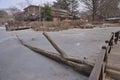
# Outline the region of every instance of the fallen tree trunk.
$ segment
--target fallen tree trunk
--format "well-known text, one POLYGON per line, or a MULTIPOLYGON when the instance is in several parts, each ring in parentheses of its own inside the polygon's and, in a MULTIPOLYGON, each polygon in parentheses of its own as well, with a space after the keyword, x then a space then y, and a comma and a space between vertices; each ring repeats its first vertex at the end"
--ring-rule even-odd
POLYGON ((58 52, 59 54, 60 52, 60 55, 64 58, 68 60, 76 63, 85 64, 91 66, 91 67, 95 65, 94 64, 84 61, 80 61, 80 60, 68 57, 66 53, 55 43, 49 35, 45 32, 43 32, 43 34, 48 40, 51 44, 58 52))
POLYGON ((71 67, 79 72, 86 73, 84 74, 89 75, 92 69, 92 67, 82 64, 78 64, 67 60, 63 58, 59 55, 55 53, 46 51, 41 49, 35 48, 29 45, 25 44, 24 43, 25 46, 38 53, 48 57, 58 62, 59 62, 63 63, 71 67))
POLYGON ((62 57, 58 54, 56 53, 50 52, 40 49, 33 47, 30 45, 19 39, 19 37, 17 38, 20 40, 21 44, 22 44, 35 52, 36 52, 50 58, 51 59, 52 59, 58 62, 62 63, 71 67, 75 70, 79 72, 88 76, 89 76, 93 67, 83 64, 78 64, 74 62, 68 60, 62 57))

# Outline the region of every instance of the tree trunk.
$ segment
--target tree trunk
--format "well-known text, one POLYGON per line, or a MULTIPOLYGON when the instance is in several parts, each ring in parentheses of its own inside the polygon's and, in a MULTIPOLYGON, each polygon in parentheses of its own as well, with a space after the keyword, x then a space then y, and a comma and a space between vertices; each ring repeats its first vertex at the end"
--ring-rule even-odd
POLYGON ((60 55, 57 53, 49 52, 41 49, 35 48, 37 47, 32 47, 32 46, 19 39, 19 37, 17 36, 22 45, 26 46, 27 47, 33 51, 40 54, 45 56, 58 62, 69 66, 75 70, 81 73, 87 75, 85 76, 89 76, 93 67, 83 64, 73 62, 68 60, 64 58, 60 55))
POLYGON ((96 11, 97 11, 96 8, 97 7, 96 4, 97 1, 96 0, 92 0, 93 5, 92 3, 93 7, 92 19, 93 25, 95 21, 96 11))

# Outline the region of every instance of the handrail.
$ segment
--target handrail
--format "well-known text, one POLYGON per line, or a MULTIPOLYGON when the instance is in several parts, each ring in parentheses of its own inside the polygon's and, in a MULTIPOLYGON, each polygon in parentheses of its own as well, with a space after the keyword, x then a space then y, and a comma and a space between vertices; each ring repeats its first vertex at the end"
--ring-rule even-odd
POLYGON ((103 49, 98 58, 96 62, 90 75, 88 79, 89 80, 104 80, 105 78, 106 65, 107 61, 107 56, 111 51, 111 49, 115 42, 116 45, 119 40, 120 36, 120 31, 118 31, 116 32, 111 34, 109 38, 110 39, 104 42, 108 44, 107 45, 102 47, 102 49, 103 49))
POLYGON ((99 77, 104 75, 102 71, 103 68, 101 67, 103 67, 105 54, 105 50, 103 50, 99 56, 99 57, 96 62, 96 64, 95 64, 93 69, 88 80, 99 80, 101 78, 99 77), (101 73, 102 73, 102 74, 101 75, 101 73))

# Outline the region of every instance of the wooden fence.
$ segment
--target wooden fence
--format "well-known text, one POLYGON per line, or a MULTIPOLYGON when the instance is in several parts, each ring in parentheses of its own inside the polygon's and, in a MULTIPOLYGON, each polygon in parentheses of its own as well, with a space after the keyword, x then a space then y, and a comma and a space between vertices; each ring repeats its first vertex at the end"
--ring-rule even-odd
POLYGON ((6 31, 10 31, 17 30, 26 29, 30 28, 30 27, 27 22, 9 22, 6 26, 5 24, 6 30, 6 31))
POLYGON ((109 56, 107 56, 111 51, 113 45, 117 44, 118 40, 119 42, 120 36, 120 31, 113 33, 112 31, 112 33, 107 41, 105 41, 106 45, 102 47, 102 49, 101 53, 100 53, 98 58, 96 62, 90 75, 88 80, 105 80, 106 73, 106 69, 107 57, 109 56))

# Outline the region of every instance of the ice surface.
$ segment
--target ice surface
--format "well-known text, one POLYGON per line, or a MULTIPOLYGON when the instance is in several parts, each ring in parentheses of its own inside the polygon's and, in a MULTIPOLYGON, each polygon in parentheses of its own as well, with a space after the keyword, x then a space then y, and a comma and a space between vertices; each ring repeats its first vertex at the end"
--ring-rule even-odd
MULTIPOLYGON (((35 47, 49 51, 56 52, 57 52, 48 41, 42 34, 42 32, 36 32, 30 29, 26 30, 16 31, 6 32, 5 29, 1 29, 0 27, 0 80, 87 80, 87 77, 84 76, 76 72, 67 66, 60 64, 56 62, 41 55, 35 53, 29 49, 20 44, 15 35, 17 35, 23 40, 35 47)), ((120 28, 114 28, 116 27, 112 28, 105 28, 85 29, 72 29, 63 31, 55 32, 48 32, 48 33, 51 37, 60 47, 62 49, 71 57, 73 57, 79 59, 84 60, 84 57, 86 57, 86 60, 90 62, 94 63, 97 55, 101 50, 101 46, 104 45, 104 41, 109 37, 110 33, 116 31, 120 30, 120 28)))

